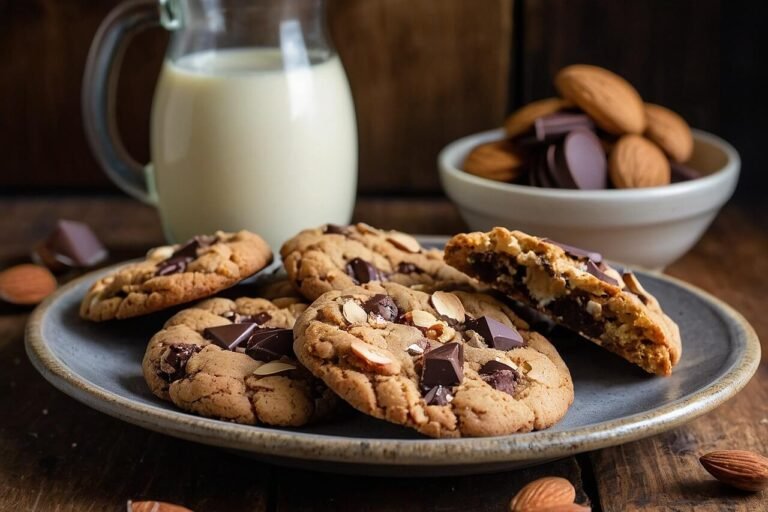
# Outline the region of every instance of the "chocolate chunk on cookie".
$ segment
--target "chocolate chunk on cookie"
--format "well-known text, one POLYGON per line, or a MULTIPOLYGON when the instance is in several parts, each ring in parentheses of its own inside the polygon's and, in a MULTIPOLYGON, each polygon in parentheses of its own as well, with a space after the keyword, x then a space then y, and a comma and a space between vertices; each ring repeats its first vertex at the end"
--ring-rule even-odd
POLYGON ((163 329, 152 338, 146 350, 142 366, 145 379, 151 391, 160 398, 172 402, 181 409, 204 416, 247 424, 261 424, 281 426, 299 426, 328 417, 338 401, 322 382, 312 376, 296 359, 292 350, 292 328, 296 318, 308 307, 294 298, 268 300, 256 298, 239 298, 235 300, 213 298, 179 312, 167 321, 163 329), (262 323, 252 322, 253 317, 264 319, 262 323), (264 339, 272 339, 275 343, 264 345, 264 339))
POLYGON ((488 233, 458 234, 447 243, 445 254, 446 262, 516 300, 536 309, 558 323, 575 331, 651 373, 659 375, 670 375, 673 367, 679 361, 682 349, 678 327, 662 310, 657 300, 643 289, 636 277, 630 272, 621 273, 604 262, 599 254, 502 228, 496 228, 488 233))
POLYGON ((199 236, 181 245, 155 248, 149 252, 145 261, 123 266, 94 283, 84 297, 80 307, 80 317, 94 321, 129 318, 150 313, 213 295, 234 285, 262 269, 272 261, 272 254, 267 244, 258 235, 245 231, 234 233, 217 232, 215 236, 199 236))
POLYGON ((465 275, 445 264, 442 258, 442 251, 423 248, 416 239, 402 232, 381 230, 360 223, 346 227, 326 226, 303 231, 283 245, 281 253, 286 272, 298 291, 309 300, 314 300, 327 291, 338 290, 375 281, 394 282, 408 286, 418 285, 430 289, 453 287, 473 287, 476 283, 465 275))
POLYGON ((344 400, 365 414, 411 428, 432 437, 493 436, 547 428, 562 418, 573 400, 573 386, 569 371, 553 346, 540 334, 530 331, 528 325, 509 308, 488 295, 474 292, 455 291, 434 301, 434 295, 393 283, 371 283, 362 286, 328 292, 316 300, 296 321, 294 348, 298 360, 344 400), (502 329, 487 331, 471 321, 483 318, 490 319, 504 326, 503 336, 522 339, 522 343, 499 350, 494 339, 502 329), (459 304, 462 315, 456 314, 459 304))

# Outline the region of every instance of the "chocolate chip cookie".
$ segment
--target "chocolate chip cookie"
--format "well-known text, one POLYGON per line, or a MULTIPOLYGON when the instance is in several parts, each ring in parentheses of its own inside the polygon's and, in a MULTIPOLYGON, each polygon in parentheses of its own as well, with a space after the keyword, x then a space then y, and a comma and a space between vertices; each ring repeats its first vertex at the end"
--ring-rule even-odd
POLYGON ((163 329, 150 340, 143 361, 143 373, 150 390, 161 399, 170 401, 183 410, 204 416, 246 424, 260 424, 282 426, 299 426, 327 417, 339 401, 324 385, 297 362, 292 350, 293 337, 292 328, 296 317, 308 307, 294 298, 284 298, 271 301, 258 298, 239 298, 235 300, 213 298, 181 311, 168 320, 163 329))
POLYGON ((86 294, 81 304, 80 313, 82 318, 94 321, 128 318, 146 314, 209 296, 230 287, 260 270, 272 261, 272 253, 265 241, 255 234, 245 231, 234 233, 219 232, 212 236, 199 236, 181 245, 159 247, 150 251, 145 261, 124 266, 95 282, 86 294))
POLYGON ((363 413, 411 428, 432 437, 493 436, 547 428, 563 417, 573 400, 573 386, 569 371, 553 346, 542 335, 528 330, 528 325, 504 305, 485 294, 458 291, 426 293, 394 283, 371 283, 341 291, 335 290, 322 295, 298 319, 295 326, 294 350, 300 362, 343 399, 363 413))
POLYGON ((286 272, 296 288, 311 302, 329 290, 339 290, 373 281, 390 281, 409 286, 417 285, 429 289, 453 287, 472 287, 476 284, 470 278, 445 264, 440 250, 423 248, 415 238, 402 232, 381 230, 362 223, 349 226, 326 225, 322 227, 303 231, 282 246, 281 253, 286 272))
POLYGON ((573 330, 653 374, 670 376, 673 366, 679 361, 682 349, 679 328, 662 310, 657 300, 643 288, 632 272, 619 272, 605 263, 600 254, 498 227, 487 233, 458 234, 448 242, 445 252, 446 262, 511 297, 537 309, 558 323, 573 330))

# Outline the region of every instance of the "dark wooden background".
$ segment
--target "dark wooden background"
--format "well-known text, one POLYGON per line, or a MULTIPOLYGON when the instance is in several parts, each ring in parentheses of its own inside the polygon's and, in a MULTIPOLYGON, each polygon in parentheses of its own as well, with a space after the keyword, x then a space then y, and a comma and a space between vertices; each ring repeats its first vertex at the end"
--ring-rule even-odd
MULTIPOLYGON (((738 195, 758 197, 768 189, 768 160, 762 139, 768 134, 764 126, 767 67, 759 57, 768 40, 763 23, 767 10, 764 3, 717 0, 439 0, 328 0, 330 28, 348 73, 356 103, 360 137, 360 191, 364 194, 440 194, 434 157, 442 146, 460 136, 499 125, 506 113, 519 104, 552 94, 551 78, 559 67, 579 61, 608 66, 631 80, 646 99, 666 105, 680 112, 693 126, 712 131, 731 141, 743 155, 743 174, 738 195)), ((108 191, 115 190, 99 170, 84 140, 80 112, 80 82, 88 47, 99 22, 119 0, 0 0, 0 192, 11 194, 46 191, 108 191)), ((130 151, 141 161, 148 160, 148 130, 150 103, 167 36, 160 29, 140 36, 128 51, 119 92, 118 122, 130 151)))

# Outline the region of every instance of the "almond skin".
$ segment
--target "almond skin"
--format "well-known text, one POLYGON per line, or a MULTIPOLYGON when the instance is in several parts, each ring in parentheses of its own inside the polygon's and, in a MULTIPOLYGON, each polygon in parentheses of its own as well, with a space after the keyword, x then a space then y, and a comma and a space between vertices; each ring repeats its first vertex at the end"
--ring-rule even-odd
POLYGON ((552 97, 531 102, 512 113, 505 121, 504 128, 506 133, 509 138, 514 138, 526 132, 532 128, 534 123, 537 118, 553 114, 573 104, 557 97, 552 97))
POLYGON ((708 453, 699 459, 703 467, 716 479, 728 485, 742 490, 756 492, 768 488, 768 458, 753 452, 741 450, 722 450, 708 453))
POLYGON ((127 504, 127 512, 192 512, 191 510, 184 507, 168 503, 155 501, 131 501, 129 500, 127 504))
POLYGON ((509 141, 504 140, 479 145, 472 150, 464 161, 463 170, 471 174, 492 180, 508 182, 517 179, 522 173, 524 160, 520 151, 509 141))
POLYGON ((645 111, 647 123, 645 136, 656 144, 673 160, 680 163, 685 162, 690 158, 693 150, 693 136, 689 125, 681 116, 671 110, 659 105, 645 103, 645 111))
POLYGON ((565 99, 570 100, 590 116, 600 128, 612 134, 621 135, 627 133, 641 134, 645 130, 646 123, 644 106, 640 96, 630 83, 618 75, 606 69, 590 65, 576 64, 561 69, 555 77, 555 85, 565 99))
POLYGON ((611 181, 616 188, 636 188, 660 186, 669 184, 671 179, 671 173, 669 161, 660 148, 644 137, 637 135, 625 135, 619 139, 609 156, 609 174, 611 181))
POLYGON ((531 512, 591 512, 591 507, 574 503, 565 505, 559 505, 551 507, 538 508, 534 509, 527 509, 531 512))
POLYGON ((55 278, 48 269, 42 266, 33 264, 20 264, 0 272, 0 299, 13 304, 22 305, 36 305, 57 289, 57 283, 55 278))
POLYGON ((576 495, 575 487, 566 479, 559 477, 544 477, 533 481, 524 486, 510 502, 510 512, 514 512, 537 511, 553 507, 568 506, 572 505, 576 495))

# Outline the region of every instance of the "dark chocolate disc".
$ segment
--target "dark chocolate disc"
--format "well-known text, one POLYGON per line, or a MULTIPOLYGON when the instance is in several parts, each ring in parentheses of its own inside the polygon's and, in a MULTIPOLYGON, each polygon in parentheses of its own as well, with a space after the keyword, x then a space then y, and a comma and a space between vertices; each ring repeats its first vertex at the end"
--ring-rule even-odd
POLYGON ((589 190, 607 188, 607 165, 605 153, 596 135, 590 130, 580 128, 570 132, 562 141, 555 152, 556 172, 559 184, 570 183, 574 185, 566 188, 575 188, 589 190))

